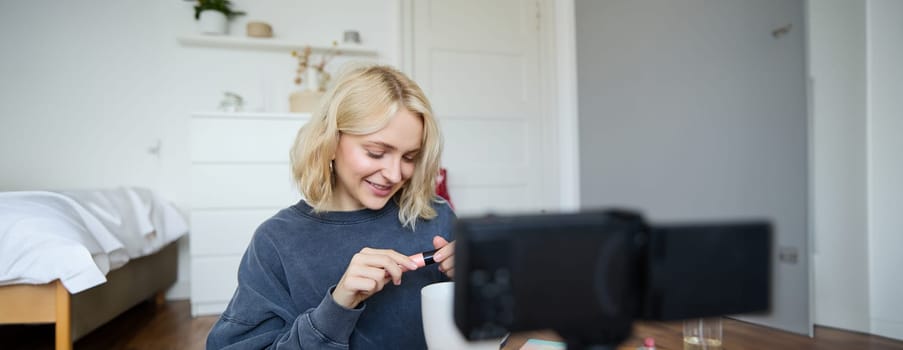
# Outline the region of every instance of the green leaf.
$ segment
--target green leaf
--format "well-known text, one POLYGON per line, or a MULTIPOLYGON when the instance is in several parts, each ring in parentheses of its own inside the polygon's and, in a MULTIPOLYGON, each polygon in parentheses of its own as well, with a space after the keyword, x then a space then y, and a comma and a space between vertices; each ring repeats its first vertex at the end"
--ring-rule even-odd
POLYGON ((231 19, 237 16, 245 15, 245 12, 239 11, 233 11, 231 7, 232 5, 229 0, 198 0, 198 4, 194 7, 195 9, 195 16, 196 20, 200 18, 200 13, 205 10, 214 10, 222 13, 227 16, 228 19, 231 19))

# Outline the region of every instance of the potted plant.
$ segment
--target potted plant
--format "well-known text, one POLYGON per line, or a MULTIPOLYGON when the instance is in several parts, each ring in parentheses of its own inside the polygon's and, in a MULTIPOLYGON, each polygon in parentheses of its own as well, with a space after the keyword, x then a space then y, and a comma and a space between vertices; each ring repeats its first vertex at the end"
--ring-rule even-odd
POLYGON ((228 21, 238 16, 244 15, 244 12, 232 10, 232 3, 228 0, 198 0, 194 7, 195 11, 195 19, 199 21, 199 25, 201 33, 208 34, 214 34, 219 35, 226 34, 228 21))

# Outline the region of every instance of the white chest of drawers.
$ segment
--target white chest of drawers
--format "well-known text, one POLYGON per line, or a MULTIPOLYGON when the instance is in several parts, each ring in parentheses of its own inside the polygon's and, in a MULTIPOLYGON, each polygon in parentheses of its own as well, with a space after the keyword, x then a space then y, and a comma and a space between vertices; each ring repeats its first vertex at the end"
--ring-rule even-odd
POLYGON ((237 284, 237 269, 241 258, 257 226, 279 210, 295 203, 300 197, 290 177, 289 150, 299 129, 310 117, 306 114, 240 113, 195 113, 190 116, 191 184, 190 236, 191 310, 193 316, 218 314, 223 311, 231 298, 237 284))

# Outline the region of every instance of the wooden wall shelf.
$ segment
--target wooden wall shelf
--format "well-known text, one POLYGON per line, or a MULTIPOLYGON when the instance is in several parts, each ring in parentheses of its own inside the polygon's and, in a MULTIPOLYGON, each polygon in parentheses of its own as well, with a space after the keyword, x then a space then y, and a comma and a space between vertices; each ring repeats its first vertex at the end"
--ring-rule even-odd
MULTIPOLYGON (((177 38, 179 43, 184 46, 239 49, 273 51, 282 51, 301 50, 306 46, 310 46, 314 54, 323 54, 334 48, 330 45, 310 45, 305 43, 276 38, 257 38, 234 36, 200 35, 185 35, 177 38)), ((343 56, 378 56, 377 50, 355 45, 341 45, 337 47, 343 56)))

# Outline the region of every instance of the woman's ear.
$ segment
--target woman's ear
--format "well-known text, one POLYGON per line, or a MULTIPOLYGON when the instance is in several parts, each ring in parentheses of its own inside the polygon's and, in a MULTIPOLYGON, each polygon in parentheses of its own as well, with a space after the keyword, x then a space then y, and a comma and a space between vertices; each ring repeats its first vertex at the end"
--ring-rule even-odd
POLYGON ((336 154, 338 151, 341 135, 341 133, 337 133, 332 149, 331 160, 335 160, 336 156, 336 154))

